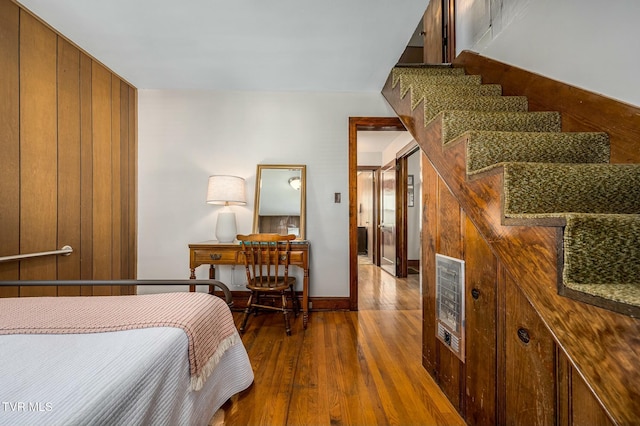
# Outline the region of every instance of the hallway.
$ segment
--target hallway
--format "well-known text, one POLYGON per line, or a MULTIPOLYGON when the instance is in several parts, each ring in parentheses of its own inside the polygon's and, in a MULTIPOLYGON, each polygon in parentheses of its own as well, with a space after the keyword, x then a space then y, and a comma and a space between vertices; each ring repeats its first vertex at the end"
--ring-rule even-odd
POLYGON ((360 311, 367 310, 421 310, 420 301, 420 274, 408 274, 407 278, 396 278, 367 261, 366 256, 359 256, 358 279, 358 307, 360 311))

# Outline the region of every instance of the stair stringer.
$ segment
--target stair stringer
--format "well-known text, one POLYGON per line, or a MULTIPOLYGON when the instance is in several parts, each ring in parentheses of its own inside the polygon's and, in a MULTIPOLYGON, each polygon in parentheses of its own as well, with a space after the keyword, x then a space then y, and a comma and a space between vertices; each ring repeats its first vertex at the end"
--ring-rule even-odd
POLYGON ((634 366, 640 365, 640 353, 629 350, 628 339, 637 334, 638 320, 563 296, 558 293, 558 272, 562 267, 562 227, 503 225, 502 201, 503 177, 499 169, 469 180, 466 171, 466 138, 464 134, 444 146, 442 138, 442 112, 425 126, 424 109, 419 106, 412 110, 410 96, 401 97, 399 87, 393 88, 391 75, 383 88, 382 93, 425 154, 442 180, 488 244, 492 252, 512 277, 552 335, 556 343, 600 399, 615 423, 627 424, 636 419, 623 417, 630 412, 640 412, 640 385, 629 387, 630 378, 639 376, 634 366), (600 342, 607 335, 607 347, 594 353, 594 342, 600 342), (598 326, 584 327, 593 318, 605 316, 607 320, 598 322, 598 326), (624 362, 618 362, 619 354, 624 354, 624 362), (606 370, 606 380, 601 379, 606 370))

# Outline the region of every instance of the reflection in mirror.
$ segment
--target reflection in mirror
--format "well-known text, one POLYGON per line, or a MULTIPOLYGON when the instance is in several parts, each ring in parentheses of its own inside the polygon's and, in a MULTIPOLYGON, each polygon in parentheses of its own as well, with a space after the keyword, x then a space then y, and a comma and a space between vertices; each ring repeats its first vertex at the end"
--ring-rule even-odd
POLYGON ((266 233, 293 234, 299 239, 305 239, 306 179, 306 165, 261 165, 257 166, 253 233, 266 233))

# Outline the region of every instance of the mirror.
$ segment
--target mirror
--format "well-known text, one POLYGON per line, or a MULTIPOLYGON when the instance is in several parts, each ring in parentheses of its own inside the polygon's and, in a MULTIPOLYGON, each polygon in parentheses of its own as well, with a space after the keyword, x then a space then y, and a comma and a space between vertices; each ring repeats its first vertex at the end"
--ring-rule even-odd
POLYGON ((253 233, 267 233, 294 234, 299 239, 305 239, 306 193, 306 165, 266 165, 258 164, 257 169, 253 229, 253 233))

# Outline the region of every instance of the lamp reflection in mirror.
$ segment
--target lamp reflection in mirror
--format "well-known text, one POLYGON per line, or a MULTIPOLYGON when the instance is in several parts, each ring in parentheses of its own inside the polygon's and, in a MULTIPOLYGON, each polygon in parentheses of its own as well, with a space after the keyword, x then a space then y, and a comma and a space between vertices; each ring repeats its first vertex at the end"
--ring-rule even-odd
POLYGON ((236 216, 229 206, 234 205, 246 205, 245 180, 241 177, 225 175, 213 175, 209 177, 206 202, 210 204, 219 205, 224 205, 223 209, 218 213, 215 235, 217 241, 224 243, 234 242, 237 233, 236 216))
POLYGON ((296 176, 297 177, 291 177, 288 181, 289 185, 294 189, 296 190, 300 190, 301 186, 301 178, 296 176))

